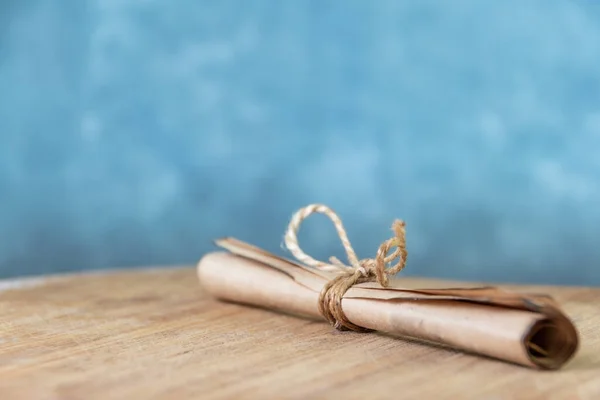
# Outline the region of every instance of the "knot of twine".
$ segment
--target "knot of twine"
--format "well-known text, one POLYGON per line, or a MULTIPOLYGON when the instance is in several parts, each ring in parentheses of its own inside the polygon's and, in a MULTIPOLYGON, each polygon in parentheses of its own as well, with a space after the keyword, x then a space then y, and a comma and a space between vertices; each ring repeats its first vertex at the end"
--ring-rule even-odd
POLYGON ((366 282, 377 282, 383 287, 387 287, 389 283, 388 275, 395 275, 405 267, 407 256, 405 236, 405 222, 396 219, 391 226, 395 236, 381 243, 374 258, 359 260, 351 245, 341 220, 333 210, 323 204, 313 204, 300 209, 293 215, 285 235, 285 245, 297 260, 306 265, 320 270, 338 272, 338 275, 327 283, 319 294, 319 312, 338 330, 368 331, 366 329, 350 322, 342 310, 342 297, 354 285, 366 282), (302 222, 313 213, 320 213, 326 215, 333 223, 347 255, 349 265, 345 265, 335 257, 331 257, 328 263, 316 260, 302 251, 298 244, 297 234, 302 222), (397 264, 390 265, 397 257, 397 264))

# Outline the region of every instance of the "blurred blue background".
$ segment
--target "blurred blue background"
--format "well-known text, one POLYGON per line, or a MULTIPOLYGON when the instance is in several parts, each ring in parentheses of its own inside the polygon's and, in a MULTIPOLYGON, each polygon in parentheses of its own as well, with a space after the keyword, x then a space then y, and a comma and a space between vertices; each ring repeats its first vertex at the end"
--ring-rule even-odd
MULTIPOLYGON (((239 0, 199 1, 117 0, 1 0, 0 13, 0 277, 95 269, 194 263, 213 247, 211 239, 229 234, 285 255, 279 246, 289 218, 296 209, 312 202, 326 202, 342 216, 359 257, 372 257, 379 243, 390 235, 390 224, 395 217, 406 219, 409 260, 406 274, 462 279, 599 285, 600 279, 600 2, 587 0, 491 1, 472 0, 436 1, 361 0, 317 1, 239 0)), ((324 217, 316 216, 302 229, 300 244, 315 257, 344 256, 333 229, 324 217)))

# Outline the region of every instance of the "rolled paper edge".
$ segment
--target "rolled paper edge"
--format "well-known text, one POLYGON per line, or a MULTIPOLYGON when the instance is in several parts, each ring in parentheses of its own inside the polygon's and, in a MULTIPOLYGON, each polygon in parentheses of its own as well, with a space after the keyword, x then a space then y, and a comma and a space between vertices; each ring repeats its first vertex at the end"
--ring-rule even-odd
POLYGON ((571 322, 561 315, 551 315, 550 317, 538 320, 529 329, 523 339, 523 345, 526 353, 533 364, 541 369, 552 370, 558 370, 575 356, 579 346, 578 334, 571 322))

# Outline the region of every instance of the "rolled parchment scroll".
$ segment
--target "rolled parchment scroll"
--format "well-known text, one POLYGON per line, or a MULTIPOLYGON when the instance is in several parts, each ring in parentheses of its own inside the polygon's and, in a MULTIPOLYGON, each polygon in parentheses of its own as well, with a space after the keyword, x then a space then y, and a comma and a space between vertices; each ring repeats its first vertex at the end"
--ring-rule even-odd
MULTIPOLYGON (((402 280, 392 280, 386 289, 374 282, 359 283, 350 288, 342 298, 342 310, 352 324, 372 330, 442 344, 453 348, 539 369, 559 369, 574 355, 578 347, 578 335, 574 326, 551 297, 543 295, 520 294, 492 287, 465 288, 417 289, 403 287, 402 280)), ((197 269, 200 282, 206 291, 220 299, 315 318, 323 318, 318 309, 319 292, 336 274, 309 268, 274 255, 251 245, 232 238, 217 240, 216 245, 228 251, 209 253, 202 258, 197 269)))

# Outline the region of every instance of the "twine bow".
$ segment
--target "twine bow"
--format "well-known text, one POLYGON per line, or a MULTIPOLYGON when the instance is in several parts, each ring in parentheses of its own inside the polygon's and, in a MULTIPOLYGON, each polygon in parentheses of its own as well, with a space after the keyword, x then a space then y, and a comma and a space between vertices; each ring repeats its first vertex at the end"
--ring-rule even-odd
POLYGON ((382 287, 387 287, 389 283, 389 275, 395 275, 405 267, 407 256, 405 236, 405 222, 396 219, 391 226, 395 236, 381 243, 375 257, 359 260, 351 245, 341 220, 333 210, 323 204, 311 204, 297 211, 293 216, 290 222, 284 238, 286 247, 296 259, 306 265, 320 270, 338 272, 337 276, 327 283, 322 290, 319 297, 319 311, 336 329, 341 330, 345 329, 357 331, 366 331, 367 329, 354 324, 345 316, 341 305, 343 295, 353 286, 360 283, 377 281, 382 287), (349 265, 345 265, 337 258, 331 256, 328 263, 314 259, 302 251, 298 244, 297 233, 303 221, 313 213, 320 213, 326 215, 333 223, 347 255, 349 265), (397 263, 393 265, 388 265, 397 258, 397 263), (394 252, 388 253, 395 248, 394 252))

